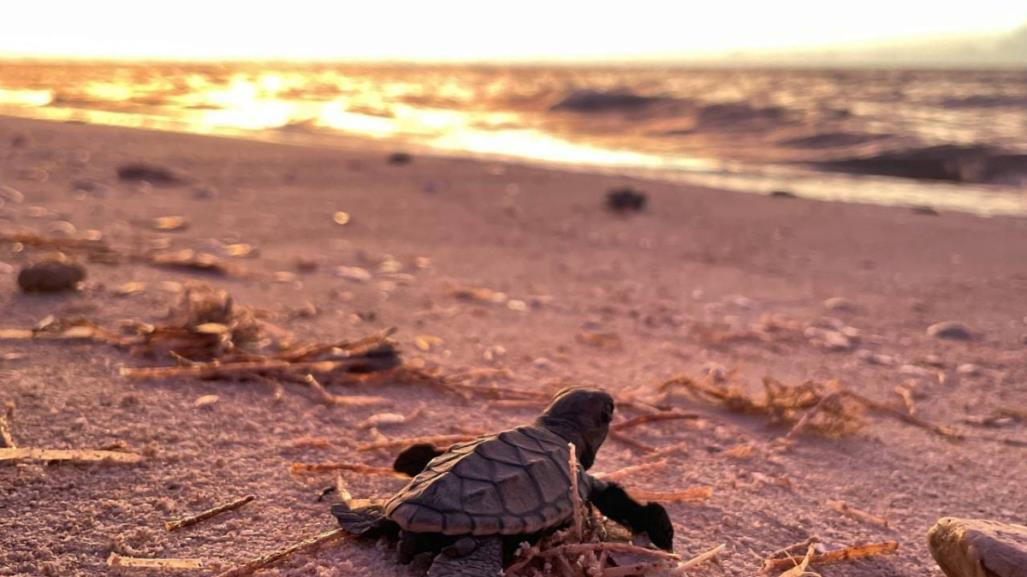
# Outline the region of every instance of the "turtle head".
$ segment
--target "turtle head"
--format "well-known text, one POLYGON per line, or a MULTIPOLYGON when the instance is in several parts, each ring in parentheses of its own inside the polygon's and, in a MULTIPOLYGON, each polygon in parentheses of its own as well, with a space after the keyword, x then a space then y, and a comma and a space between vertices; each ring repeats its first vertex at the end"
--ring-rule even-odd
POLYGON ((614 400, 610 394, 598 388, 569 388, 560 390, 534 424, 548 430, 575 444, 578 460, 582 467, 587 470, 593 465, 598 450, 607 437, 614 410, 614 400))

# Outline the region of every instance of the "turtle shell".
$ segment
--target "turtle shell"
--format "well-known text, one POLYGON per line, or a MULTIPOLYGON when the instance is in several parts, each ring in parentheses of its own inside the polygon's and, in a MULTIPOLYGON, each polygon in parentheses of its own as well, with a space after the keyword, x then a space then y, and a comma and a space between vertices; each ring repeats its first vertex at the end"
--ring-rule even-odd
MULTIPOLYGON (((534 533, 559 526, 571 518, 573 509, 570 490, 569 445, 564 439, 544 429, 532 426, 525 426, 451 446, 448 451, 432 460, 426 468, 385 504, 385 515, 407 531, 419 533, 439 533, 447 535, 510 535, 534 533)), ((579 491, 586 500, 587 482, 579 465, 579 491)))

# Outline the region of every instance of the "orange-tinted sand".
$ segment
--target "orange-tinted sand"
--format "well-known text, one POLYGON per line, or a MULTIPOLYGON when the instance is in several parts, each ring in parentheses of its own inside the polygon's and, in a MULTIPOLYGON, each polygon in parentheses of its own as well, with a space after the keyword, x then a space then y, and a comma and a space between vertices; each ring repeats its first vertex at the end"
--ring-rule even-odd
MULTIPOLYGON (((4 119, 0 121, 0 183, 23 192, 25 200, 0 206, 0 231, 99 231, 118 248, 143 248, 154 240, 223 255, 223 244, 248 243, 260 250, 256 258, 229 259, 252 273, 243 277, 204 277, 137 264, 87 264, 89 276, 80 294, 39 296, 19 294, 15 280, 18 266, 39 252, 0 248, 0 327, 30 327, 46 316, 86 317, 108 325, 125 318, 158 320, 174 297, 160 283, 199 279, 230 290, 237 302, 268 311, 277 323, 309 339, 343 339, 396 325, 405 360, 423 359, 453 373, 477 367, 509 368, 507 385, 548 392, 569 383, 598 384, 621 394, 651 394, 662 380, 681 373, 698 376, 709 362, 731 369, 755 391, 764 374, 789 382, 836 379, 873 399, 900 405, 894 387, 909 382, 921 418, 973 432, 1027 441, 1027 422, 986 430, 961 421, 1027 402, 1027 220, 944 213, 935 217, 901 209, 757 196, 488 162, 417 157, 407 166, 388 166, 380 144, 342 152, 115 128, 4 119), (715 345, 699 336, 709 326, 749 327, 767 314, 798 328, 769 339, 715 345), (187 186, 149 187, 117 182, 117 165, 141 160, 172 168, 195 181, 187 186), (607 189, 626 184, 649 193, 650 210, 627 218, 610 214, 601 205, 607 189), (833 324, 859 330, 850 350, 827 351, 804 335, 806 328, 833 324), (930 323, 961 320, 977 335, 971 342, 937 340, 924 333, 930 323), (473 304, 450 296, 453 287, 483 287, 504 292, 512 304, 473 304), (154 233, 147 219, 180 214, 189 224, 182 232, 154 233), (295 272, 297 258, 315 260, 320 268, 282 283, 271 280, 275 271, 295 272), (366 268, 373 278, 363 283, 336 275, 337 266, 366 268), (117 298, 113 289, 131 280, 147 283, 141 294, 117 298), (101 182, 101 192, 73 192, 72 181, 101 182), (402 265, 401 276, 378 270, 388 254, 402 265), (831 296, 850 300, 854 310, 825 310, 831 296), (617 339, 578 340, 581 332, 616 333, 617 339), (309 302, 321 312, 311 319, 293 313, 309 302), (348 225, 332 222, 337 210, 350 213, 348 225), (10 145, 16 134, 28 145, 10 145)), ((19 446, 102 449, 120 443, 149 457, 141 465, 0 464, 0 575, 103 575, 108 554, 209 559, 230 565, 335 526, 327 504, 315 502, 317 491, 335 480, 331 474, 294 478, 289 463, 345 460, 387 467, 391 454, 355 450, 375 436, 356 425, 378 411, 420 415, 407 424, 381 426, 387 436, 408 437, 514 426, 533 418, 535 410, 470 402, 432 389, 398 384, 356 386, 344 394, 385 395, 396 403, 387 409, 325 407, 301 385, 286 384, 285 399, 275 404, 269 385, 254 382, 132 381, 118 376, 118 366, 147 363, 109 346, 65 343, 0 342, 0 354, 24 353, 0 362, 0 400, 15 403, 11 426, 19 446), (238 510, 169 534, 163 523, 251 493, 258 499, 238 510), (214 394, 219 401, 197 409, 196 398, 214 394)), ((822 569, 825 576, 938 575, 925 545, 925 532, 939 516, 982 517, 1020 523, 1027 507, 1025 447, 977 440, 951 442, 894 421, 872 417, 862 433, 837 440, 803 434, 791 451, 772 455, 766 446, 786 430, 677 395, 667 402, 708 415, 703 420, 653 422, 629 431, 630 437, 659 448, 682 444, 667 468, 654 468, 622 481, 631 489, 666 491, 713 485, 709 501, 668 506, 677 527, 676 551, 688 557, 726 542, 720 567, 704 567, 697 574, 753 575, 766 553, 816 534, 830 546, 897 539, 898 555, 822 569), (889 529, 843 516, 827 503, 836 500, 889 520, 889 529), (757 450, 746 460, 722 452, 750 442, 757 450)), ((408 575, 389 552, 370 544, 342 541, 291 559, 264 575, 408 575)), ((640 461, 637 450, 611 439, 600 453, 595 470, 611 471, 640 461)), ((382 496, 400 487, 401 480, 345 474, 354 496, 382 496)))

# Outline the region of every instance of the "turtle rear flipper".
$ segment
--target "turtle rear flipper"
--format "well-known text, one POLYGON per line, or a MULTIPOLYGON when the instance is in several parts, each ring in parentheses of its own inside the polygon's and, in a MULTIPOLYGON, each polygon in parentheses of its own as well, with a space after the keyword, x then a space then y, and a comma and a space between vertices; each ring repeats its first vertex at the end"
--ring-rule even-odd
POLYGON ((341 527, 349 534, 358 537, 374 538, 385 535, 393 535, 398 532, 398 526, 392 521, 386 518, 381 505, 372 505, 351 509, 347 504, 338 504, 331 507, 331 514, 336 517, 341 527))
POLYGON ((501 538, 495 537, 479 538, 475 539, 468 537, 459 540, 436 556, 428 572, 426 577, 495 577, 501 573, 503 556, 503 543, 501 538))

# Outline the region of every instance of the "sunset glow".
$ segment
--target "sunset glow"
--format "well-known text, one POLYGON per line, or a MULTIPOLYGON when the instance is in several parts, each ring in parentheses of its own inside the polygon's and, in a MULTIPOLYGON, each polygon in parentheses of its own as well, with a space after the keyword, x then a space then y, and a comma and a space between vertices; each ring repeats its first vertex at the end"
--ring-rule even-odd
POLYGON ((736 0, 702 4, 648 0, 629 3, 528 0, 512 5, 466 0, 423 2, 392 0, 378 2, 334 3, 300 0, 284 3, 219 2, 184 0, 173 4, 57 0, 45 3, 13 3, 4 6, 0 34, 0 56, 189 59, 382 59, 423 61, 596 59, 638 57, 661 58, 723 53, 742 50, 778 50, 798 47, 872 44, 876 42, 1009 31, 1027 20, 1024 4, 1005 0, 979 0, 970 10, 962 3, 866 1, 841 9, 837 4, 815 0, 746 1, 736 0))

